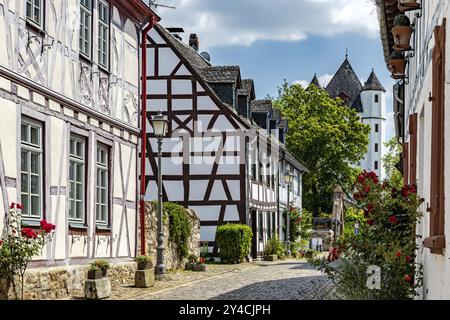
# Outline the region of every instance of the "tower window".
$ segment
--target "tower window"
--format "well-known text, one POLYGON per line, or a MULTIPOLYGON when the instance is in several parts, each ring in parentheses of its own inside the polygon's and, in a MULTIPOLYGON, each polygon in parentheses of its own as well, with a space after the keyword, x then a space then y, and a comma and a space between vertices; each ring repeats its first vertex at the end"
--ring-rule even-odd
POLYGON ((378 170, 378 161, 375 161, 374 164, 374 169, 377 170, 378 170))
POLYGON ((378 133, 379 131, 379 124, 375 124, 375 132, 378 133))
POLYGON ((379 103, 379 96, 377 93, 374 97, 374 101, 375 103, 379 103))
POLYGON ((374 145, 375 149, 375 152, 378 152, 378 145, 379 147, 378 143, 375 143, 375 147, 374 145))

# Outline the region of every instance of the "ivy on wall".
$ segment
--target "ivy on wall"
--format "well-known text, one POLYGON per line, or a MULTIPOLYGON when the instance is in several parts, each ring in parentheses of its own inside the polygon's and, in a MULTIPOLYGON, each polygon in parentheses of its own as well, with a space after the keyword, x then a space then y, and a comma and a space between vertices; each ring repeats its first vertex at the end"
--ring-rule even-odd
MULTIPOLYGON (((188 256, 189 250, 188 244, 190 238, 192 234, 192 229, 191 222, 188 215, 186 208, 178 204, 169 202, 165 202, 163 205, 163 222, 166 223, 168 217, 169 229, 169 240, 177 245, 178 255, 179 262, 188 256)), ((158 205, 157 201, 153 201, 152 205, 157 211, 158 205)))

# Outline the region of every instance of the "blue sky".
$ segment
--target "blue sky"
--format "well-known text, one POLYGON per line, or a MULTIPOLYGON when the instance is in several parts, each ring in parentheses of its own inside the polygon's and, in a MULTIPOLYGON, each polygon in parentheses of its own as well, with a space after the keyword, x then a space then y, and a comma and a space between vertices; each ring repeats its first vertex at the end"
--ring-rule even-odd
POLYGON ((200 51, 209 51, 213 65, 240 65, 242 78, 254 78, 258 99, 269 95, 276 96, 278 87, 285 79, 290 83, 308 83, 316 72, 322 83, 326 84, 344 60, 347 47, 349 54, 349 60, 362 82, 367 79, 373 67, 387 92, 387 125, 386 140, 393 135, 392 99, 391 95, 393 81, 386 70, 378 28, 377 14, 372 0, 166 0, 156 2, 176 6, 176 10, 158 8, 157 12, 162 18, 161 24, 167 27, 183 27, 185 31, 183 38, 187 41, 190 33, 197 33, 200 39, 200 51))

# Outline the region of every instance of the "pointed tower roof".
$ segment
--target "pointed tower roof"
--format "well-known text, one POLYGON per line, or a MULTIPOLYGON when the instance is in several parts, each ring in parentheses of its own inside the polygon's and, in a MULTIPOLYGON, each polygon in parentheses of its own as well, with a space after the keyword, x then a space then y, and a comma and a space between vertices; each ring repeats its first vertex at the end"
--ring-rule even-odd
POLYGON ((333 99, 340 96, 344 92, 348 98, 345 104, 349 107, 354 108, 358 112, 362 112, 363 110, 360 94, 363 87, 355 72, 346 56, 345 60, 342 64, 325 89, 333 99))
POLYGON ((387 92, 381 84, 375 73, 374 69, 372 69, 372 71, 362 90, 365 91, 370 91, 368 90, 376 91, 380 91, 387 92))
POLYGON ((321 86, 316 74, 317 73, 315 73, 313 78, 310 83, 311 86, 313 84, 317 86, 315 87, 322 88, 322 86, 321 86))

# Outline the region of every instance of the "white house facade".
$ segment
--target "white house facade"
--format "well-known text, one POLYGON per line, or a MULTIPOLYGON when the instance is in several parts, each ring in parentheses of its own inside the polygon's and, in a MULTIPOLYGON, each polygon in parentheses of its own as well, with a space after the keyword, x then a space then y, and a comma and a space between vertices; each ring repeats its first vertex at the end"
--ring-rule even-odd
POLYGON ((256 100, 253 81, 241 79, 239 66, 212 66, 206 54, 199 54, 199 39, 194 33, 189 37, 189 45, 183 42, 175 29, 167 29, 158 24, 149 33, 147 49, 147 101, 148 139, 146 157, 146 201, 157 200, 157 143, 149 119, 160 111, 169 118, 168 136, 162 142, 162 160, 163 200, 177 202, 195 211, 201 221, 200 240, 208 243, 211 255, 217 255, 218 250, 215 240, 216 228, 225 223, 245 223, 254 229, 253 256, 261 255, 265 242, 279 229, 278 194, 278 164, 280 160, 280 136, 284 131, 279 113, 273 114, 271 101, 256 100))
POLYGON ((448 141, 450 134, 450 113, 446 111, 450 103, 450 89, 447 78, 450 70, 449 60, 450 54, 447 28, 450 15, 450 2, 445 0, 415 1, 400 1, 409 3, 407 8, 396 1, 379 1, 378 9, 383 47, 388 68, 393 71, 391 58, 394 54, 395 39, 391 31, 395 17, 407 9, 406 14, 410 20, 413 31, 410 41, 411 50, 401 53, 400 59, 408 63, 402 75, 394 74, 398 80, 394 88, 394 107, 396 130, 399 141, 403 144, 402 167, 405 183, 417 185, 419 195, 425 199, 420 209, 424 214, 417 226, 417 234, 422 236, 417 241, 416 261, 423 264, 424 280, 423 287, 418 291, 420 299, 450 299, 450 253, 448 247, 450 236, 450 182, 447 178, 450 171, 450 152, 448 141))
POLYGON ((115 260, 128 259, 136 255, 137 187, 137 172, 139 126, 140 54, 139 45, 142 26, 151 18, 157 19, 151 10, 140 1, 92 0, 22 0, 18 1, 0 0, 0 42, 2 49, 0 53, 0 191, 0 230, 3 230, 11 202, 22 203, 22 224, 35 228, 43 218, 56 225, 55 236, 32 265, 40 266, 81 264, 98 257, 115 260))

